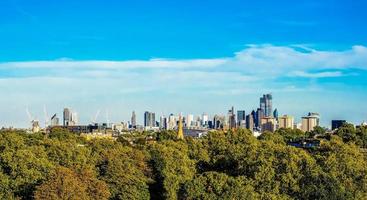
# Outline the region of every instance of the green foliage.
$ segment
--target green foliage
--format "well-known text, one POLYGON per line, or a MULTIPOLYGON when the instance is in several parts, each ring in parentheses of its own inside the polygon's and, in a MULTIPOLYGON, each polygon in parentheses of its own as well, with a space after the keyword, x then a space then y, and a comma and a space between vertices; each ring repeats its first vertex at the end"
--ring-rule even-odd
POLYGON ((254 200, 256 199, 260 199, 258 193, 255 192, 251 182, 242 176, 236 177, 232 177, 227 175, 223 173, 213 172, 207 172, 197 176, 191 181, 186 183, 184 188, 185 192, 185 199, 191 200, 196 199, 208 200, 217 199, 239 199, 237 200, 246 199, 250 199, 254 200))
POLYGON ((37 187, 35 194, 35 199, 50 199, 81 200, 89 200, 96 199, 107 200, 110 194, 107 186, 104 182, 97 179, 95 177, 90 171, 86 170, 79 174, 68 168, 62 167, 57 167, 53 173, 51 173, 49 177, 44 183, 37 187))
POLYGON ((190 159, 188 154, 189 154, 188 146, 184 142, 164 141, 165 142, 155 144, 150 148, 152 163, 155 174, 155 179, 158 185, 163 187, 160 188, 162 193, 163 197, 167 199, 177 199, 177 195, 183 184, 187 181, 191 180, 195 173, 195 161, 190 159))
POLYGON ((274 133, 266 132, 256 138, 246 128, 233 131, 212 131, 202 138, 186 138, 177 142, 175 131, 133 133, 127 134, 114 140, 94 138, 88 141, 63 129, 54 129, 48 134, 27 134, 21 131, 0 131, 0 199, 199 199, 364 199, 367 195, 367 158, 365 153, 367 144, 367 127, 363 126, 356 128, 346 123, 326 140, 321 138, 320 148, 306 150, 287 145, 287 141, 300 137, 326 136, 325 129, 317 128, 312 132, 304 134, 301 130, 279 129, 274 133))

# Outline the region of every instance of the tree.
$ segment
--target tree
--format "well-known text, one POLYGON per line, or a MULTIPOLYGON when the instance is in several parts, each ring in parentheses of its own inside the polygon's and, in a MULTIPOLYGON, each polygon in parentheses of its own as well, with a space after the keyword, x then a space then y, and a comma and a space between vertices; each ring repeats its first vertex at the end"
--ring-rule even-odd
POLYGON ((259 195, 254 191, 254 188, 249 180, 242 176, 238 177, 231 177, 223 173, 213 172, 207 172, 197 176, 192 180, 185 184, 183 197, 188 200, 197 199, 207 200, 216 199, 259 199, 259 195))
POLYGON ((159 193, 160 198, 171 199, 176 199, 179 197, 177 195, 183 184, 187 181, 191 180, 195 173, 195 162, 189 158, 188 153, 189 155, 188 146, 182 141, 178 141, 176 142, 168 140, 163 142, 154 144, 150 149, 151 155, 151 160, 154 172, 156 184, 153 186, 159 193))
POLYGON ((353 124, 345 123, 342 126, 337 129, 336 134, 340 137, 342 138, 345 143, 352 142, 356 142, 358 138, 356 134, 356 130, 353 124))
POLYGON ((102 149, 99 153, 101 156, 96 165, 98 169, 100 178, 106 182, 109 186, 111 194, 111 199, 149 199, 150 196, 148 188, 148 184, 150 180, 148 176, 150 172, 146 163, 146 155, 140 150, 125 146, 119 143, 114 143, 113 148, 107 149, 102 149))
POLYGON ((38 186, 34 196, 35 198, 40 200, 45 199, 50 199, 73 200, 85 200, 90 199, 87 192, 87 186, 81 181, 76 173, 70 169, 63 167, 57 167, 54 172, 50 176, 47 181, 45 181, 42 185, 38 186))

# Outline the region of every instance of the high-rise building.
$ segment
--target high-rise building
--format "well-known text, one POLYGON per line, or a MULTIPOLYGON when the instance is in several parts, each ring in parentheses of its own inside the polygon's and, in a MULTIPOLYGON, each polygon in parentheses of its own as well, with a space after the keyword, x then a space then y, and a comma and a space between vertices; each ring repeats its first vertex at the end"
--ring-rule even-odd
POLYGON ((264 94, 263 97, 260 98, 260 109, 264 112, 264 116, 267 117, 271 117, 272 113, 273 115, 272 104, 272 94, 264 94))
POLYGON ((56 114, 56 112, 51 118, 51 126, 58 126, 59 124, 59 119, 56 114))
POLYGON ((75 112, 71 112, 71 118, 70 125, 74 126, 78 124, 78 114, 75 112))
POLYGON ((261 119, 261 130, 262 132, 267 131, 274 132, 276 129, 276 121, 274 117, 264 117, 262 118, 261 119))
POLYGON ((205 126, 209 125, 208 124, 208 118, 209 118, 207 114, 205 113, 203 113, 202 118, 202 124, 200 125, 205 126))
POLYGON ((144 114, 144 126, 147 127, 154 127, 156 126, 155 113, 146 111, 144 114))
POLYGON ((234 112, 234 108, 232 105, 232 107, 228 112, 228 124, 230 129, 236 128, 236 116, 234 112))
POLYGON ((136 128, 137 123, 136 122, 136 116, 135 111, 132 112, 131 121, 131 128, 136 128))
POLYGON ((345 124, 346 122, 346 120, 332 120, 331 123, 332 130, 335 130, 339 128, 345 124))
POLYGON ((167 129, 170 130, 174 129, 176 127, 177 123, 176 117, 172 114, 171 113, 168 119, 168 124, 167 129))
POLYGON ((307 117, 302 117, 302 125, 301 127, 302 131, 307 132, 312 131, 314 128, 315 127, 319 125, 319 118, 318 118, 315 116, 305 116, 307 117))
POLYGON ((63 126, 69 126, 71 121, 71 112, 69 108, 64 108, 63 115, 63 126))
POLYGON ((278 110, 276 108, 273 113, 273 117, 276 119, 278 119, 279 113, 278 115, 278 110))
POLYGON ((278 127, 281 128, 288 128, 293 129, 294 127, 294 118, 292 116, 286 115, 284 115, 278 118, 278 127))
POLYGON ((188 114, 186 122, 186 126, 189 127, 191 127, 193 125, 194 117, 192 114, 188 114))
MULTIPOLYGON (((254 115, 252 114, 250 114, 246 116, 246 128, 250 130, 251 131, 255 130, 254 129, 254 115)), ((256 111, 251 111, 254 112, 256 111)))
POLYGON ((237 113, 237 120, 238 126, 244 128, 246 123, 246 115, 244 110, 238 110, 237 113))
POLYGON ((264 116, 264 110, 263 110, 260 108, 258 108, 256 112, 256 113, 253 111, 255 115, 254 116, 254 121, 255 127, 259 128, 261 125, 261 118, 265 117, 264 116))

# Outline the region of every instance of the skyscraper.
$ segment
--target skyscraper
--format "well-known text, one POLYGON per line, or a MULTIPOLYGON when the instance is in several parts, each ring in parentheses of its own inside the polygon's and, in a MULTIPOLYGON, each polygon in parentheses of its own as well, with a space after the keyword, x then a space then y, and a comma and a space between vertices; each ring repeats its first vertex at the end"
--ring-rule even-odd
POLYGON ((276 108, 273 113, 273 116, 277 121, 278 117, 278 110, 276 108))
POLYGON ((68 126, 70 125, 71 117, 71 112, 69 108, 64 108, 63 115, 63 126, 68 126))
POLYGON ((186 125, 187 127, 191 127, 193 123, 194 117, 192 114, 190 114, 187 116, 186 125))
POLYGON ((237 120, 238 126, 242 127, 243 129, 246 123, 246 118, 245 111, 243 110, 238 110, 237 113, 237 120))
POLYGON ((230 129, 236 128, 236 117, 234 112, 234 108, 232 105, 232 107, 228 112, 228 124, 230 129))
POLYGON ((263 110, 260 108, 258 108, 255 114, 255 111, 252 112, 254 112, 254 116, 253 116, 255 127, 259 128, 260 126, 261 120, 264 116, 264 110, 263 110))
POLYGON ((205 113, 203 113, 202 118, 202 124, 200 125, 204 126, 207 126, 208 124, 208 115, 205 113))
POLYGON ((246 116, 246 128, 250 130, 251 131, 255 130, 254 129, 254 119, 253 115, 254 116, 253 114, 250 114, 246 116))
POLYGON ((155 113, 146 111, 144 114, 144 126, 147 127, 154 127, 156 126, 155 113))
POLYGON ((266 117, 271 117, 272 113, 273 115, 272 104, 272 94, 264 94, 263 97, 260 98, 260 106, 261 110, 263 110, 265 118, 266 117))
POLYGON ((136 116, 135 111, 132 112, 131 121, 131 128, 136 128, 136 116))

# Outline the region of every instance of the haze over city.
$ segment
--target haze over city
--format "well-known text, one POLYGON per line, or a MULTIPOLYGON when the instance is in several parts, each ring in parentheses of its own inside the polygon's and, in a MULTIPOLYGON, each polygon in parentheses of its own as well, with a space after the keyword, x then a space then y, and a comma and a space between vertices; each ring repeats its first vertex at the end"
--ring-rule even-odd
POLYGON ((136 111, 138 123, 142 124, 144 111, 153 111, 159 116, 179 113, 199 115, 206 112, 211 117, 215 114, 225 114, 233 106, 248 113, 259 106, 259 96, 268 93, 273 93, 273 108, 277 108, 280 114, 291 114, 298 121, 309 112, 319 112, 322 126, 330 126, 331 119, 343 119, 358 124, 367 120, 367 107, 365 101, 367 97, 367 28, 364 21, 367 17, 365 12, 366 2, 362 1, 307 1, 286 1, 262 3, 238 1, 211 1, 203 4, 193 1, 155 3, 148 1, 109 1, 109 5, 101 1, 70 1, 54 2, 35 0, 6 0, 0 2, 0 86, 3 96, 0 100, 0 126, 29 127, 26 107, 36 117, 43 121, 43 110, 45 105, 49 114, 57 113, 61 116, 64 107, 69 107, 77 112, 81 123, 87 124, 98 110, 102 110, 98 121, 106 121, 106 109, 111 122, 129 121, 132 110, 136 111))

